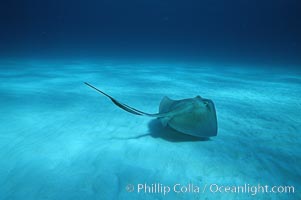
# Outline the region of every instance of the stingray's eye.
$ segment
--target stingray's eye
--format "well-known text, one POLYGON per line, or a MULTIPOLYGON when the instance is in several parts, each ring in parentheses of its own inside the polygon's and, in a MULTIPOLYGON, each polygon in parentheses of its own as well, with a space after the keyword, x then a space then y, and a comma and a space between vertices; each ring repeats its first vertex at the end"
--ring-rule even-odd
POLYGON ((209 102, 204 102, 204 104, 207 110, 211 111, 211 106, 210 108, 209 102))

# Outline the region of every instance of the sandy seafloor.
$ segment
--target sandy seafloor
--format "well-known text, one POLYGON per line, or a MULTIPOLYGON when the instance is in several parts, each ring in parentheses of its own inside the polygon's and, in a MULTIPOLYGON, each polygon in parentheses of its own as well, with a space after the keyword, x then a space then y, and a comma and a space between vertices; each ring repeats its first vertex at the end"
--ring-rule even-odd
POLYGON ((1 60, 0 69, 0 200, 22 199, 31 200, 49 199, 53 200, 98 199, 258 199, 301 199, 301 102, 301 71, 284 66, 276 68, 262 65, 229 65, 206 63, 146 62, 120 62, 96 60, 59 61, 31 60, 1 60), (163 128, 157 120, 133 115, 123 111, 114 105, 107 99, 84 85, 85 80, 125 103, 148 113, 156 113, 162 97, 166 95, 173 99, 189 98, 198 95, 212 99, 215 103, 218 119, 218 136, 204 141, 183 135, 163 128), (259 193, 255 195, 251 192, 240 193, 210 192, 211 184, 230 186, 252 185, 287 186, 295 186, 295 193, 259 193), (137 185, 145 183, 172 187, 177 183, 184 185, 192 184, 200 188, 200 192, 176 193, 172 191, 167 194, 137 192, 137 185), (126 187, 129 183, 134 186, 134 192, 127 192, 126 187))

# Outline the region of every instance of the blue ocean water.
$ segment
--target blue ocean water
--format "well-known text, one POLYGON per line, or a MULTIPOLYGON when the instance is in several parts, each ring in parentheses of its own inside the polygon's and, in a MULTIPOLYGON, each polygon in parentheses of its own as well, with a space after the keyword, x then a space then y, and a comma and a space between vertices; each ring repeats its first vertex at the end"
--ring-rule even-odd
POLYGON ((15 1, 1 2, 0 17, 0 191, 0 200, 39 199, 63 200, 70 199, 114 199, 195 199, 300 199, 301 161, 300 137, 301 129, 301 106, 300 102, 301 84, 301 44, 300 3, 296 0, 254 1, 199 1, 195 0, 181 1, 135 1, 102 0, 98 1, 43 1, 29 0, 25 2, 15 1), (191 137, 162 126, 159 120, 130 114, 115 106, 110 100, 87 87, 83 82, 89 82, 124 103, 147 113, 157 113, 161 99, 165 96, 175 99, 191 98, 198 95, 210 99, 215 103, 218 125, 218 136, 207 139, 191 137))

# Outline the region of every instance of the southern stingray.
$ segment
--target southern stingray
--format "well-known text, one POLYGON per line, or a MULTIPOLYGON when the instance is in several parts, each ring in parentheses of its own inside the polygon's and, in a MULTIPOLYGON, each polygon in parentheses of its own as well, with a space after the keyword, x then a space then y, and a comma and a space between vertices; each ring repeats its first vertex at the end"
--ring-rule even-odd
POLYGON ((180 100, 173 100, 165 96, 161 101, 159 108, 159 113, 153 114, 146 113, 136 109, 118 101, 114 98, 86 82, 84 83, 107 97, 116 105, 122 109, 132 114, 145 116, 158 118, 161 122, 164 127, 168 126, 177 131, 186 134, 198 137, 211 137, 217 135, 217 120, 215 108, 213 101, 209 99, 205 99, 199 96, 193 98, 189 98, 180 100))

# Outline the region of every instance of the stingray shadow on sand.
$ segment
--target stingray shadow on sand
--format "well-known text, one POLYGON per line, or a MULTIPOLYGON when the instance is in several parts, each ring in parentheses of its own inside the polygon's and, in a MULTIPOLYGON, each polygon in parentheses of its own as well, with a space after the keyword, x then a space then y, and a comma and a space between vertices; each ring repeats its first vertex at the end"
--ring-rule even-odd
POLYGON ((210 138, 205 138, 207 137, 201 138, 192 136, 184 134, 173 129, 167 126, 166 127, 162 126, 161 122, 157 119, 154 119, 150 121, 148 125, 149 131, 150 136, 154 138, 159 138, 163 139, 167 141, 174 142, 187 142, 206 141, 210 141, 210 138))

